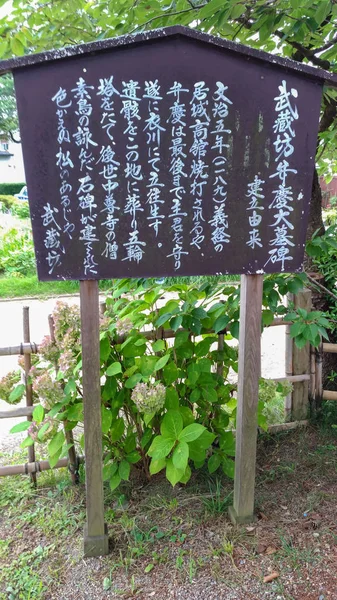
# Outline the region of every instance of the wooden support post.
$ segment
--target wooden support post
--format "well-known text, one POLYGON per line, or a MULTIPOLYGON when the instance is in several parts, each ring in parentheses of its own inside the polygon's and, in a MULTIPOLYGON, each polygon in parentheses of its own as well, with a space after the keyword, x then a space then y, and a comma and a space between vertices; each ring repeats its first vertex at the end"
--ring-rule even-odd
POLYGON ((318 348, 316 348, 316 356, 315 373, 316 377, 315 386, 315 402, 316 410, 320 410, 323 397, 323 345, 322 340, 318 348))
POLYGON ((234 499, 233 505, 229 510, 230 519, 235 523, 246 523, 254 520, 254 499, 256 458, 258 393, 261 361, 261 324, 263 275, 241 275, 240 304, 239 364, 238 377, 238 403, 237 412, 234 499))
MULTIPOLYGON (((28 378, 31 367, 31 354, 24 354, 24 363, 26 395, 26 407, 33 407, 33 395, 32 384, 28 382, 28 378)), ((23 341, 30 344, 30 334, 29 311, 29 306, 23 306, 23 341)), ((35 462, 35 448, 34 444, 28 447, 28 459, 30 463, 35 462)), ((31 481, 35 487, 37 482, 35 472, 30 474, 31 481)), ((32 422, 32 416, 27 414, 27 420, 32 422)))
POLYGON ((84 556, 96 556, 108 554, 108 536, 104 521, 104 505, 102 467, 102 438, 101 415, 100 363, 99 328, 99 304, 98 281, 80 281, 81 327, 82 350, 83 390, 84 418, 85 456, 86 470, 86 507, 87 519, 84 536, 84 556))
MULTIPOLYGON (((293 341, 290 335, 290 324, 286 324, 286 329, 285 336, 286 334, 285 343, 285 367, 286 377, 293 377, 293 341)), ((292 392, 291 390, 285 399, 285 419, 287 422, 291 421, 292 403, 292 392)), ((287 296, 287 304, 288 306, 294 302, 294 296, 291 292, 287 296)))
MULTIPOLYGON (((302 420, 307 418, 309 410, 309 381, 305 381, 293 384, 291 415, 292 420, 302 420)), ((299 349, 293 340, 293 375, 297 375, 310 374, 310 346, 309 342, 301 349, 299 349)), ((294 305, 295 309, 302 308, 310 312, 311 310, 311 290, 305 289, 294 296, 294 305)))

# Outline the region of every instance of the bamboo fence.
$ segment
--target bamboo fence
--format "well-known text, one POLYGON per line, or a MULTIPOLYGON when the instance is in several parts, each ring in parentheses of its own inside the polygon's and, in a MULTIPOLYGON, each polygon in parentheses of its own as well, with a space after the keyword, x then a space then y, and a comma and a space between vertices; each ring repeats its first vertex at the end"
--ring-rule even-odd
MULTIPOLYGON (((290 336, 290 324, 281 318, 276 318, 268 327, 286 326, 285 377, 277 378, 273 380, 283 382, 290 381, 293 385, 293 391, 287 397, 285 401, 285 414, 287 422, 269 427, 270 434, 279 431, 290 430, 300 426, 306 426, 310 403, 316 404, 323 400, 337 400, 337 392, 323 390, 322 379, 322 364, 324 352, 337 353, 337 344, 321 343, 318 349, 310 348, 309 343, 305 349, 299 350, 290 336)), ((30 340, 29 325, 29 307, 23 307, 24 341, 18 345, 7 347, 0 347, 0 356, 21 355, 25 356, 25 375, 30 371, 31 354, 39 354, 39 345, 30 340)), ((20 474, 29 474, 34 485, 36 484, 36 473, 52 468, 47 460, 35 461, 35 449, 34 445, 28 447, 28 460, 27 464, 4 466, 0 467, 0 476, 20 474)), ((59 468, 68 466, 73 483, 78 482, 78 466, 85 458, 76 455, 72 431, 68 431, 66 423, 64 423, 67 444, 71 445, 67 458, 60 459, 53 468, 59 468)), ((0 411, 0 419, 18 417, 25 417, 31 421, 33 411, 31 386, 26 376, 26 406, 11 408, 5 411, 0 411)), ((154 331, 146 331, 142 334, 148 339, 167 339, 174 338, 177 333, 172 330, 165 330, 161 327, 154 331)), ((295 297, 289 298, 295 305, 310 308, 311 304, 311 292, 306 290, 295 297)), ((225 330, 218 333, 218 350, 223 350, 225 330)), ((50 336, 54 338, 54 327, 52 317, 48 316, 50 336)), ((221 375, 223 371, 223 364, 220 360, 215 366, 217 373, 221 375)), ((105 303, 101 303, 100 310, 102 316, 105 311, 105 303)), ((125 342, 125 336, 119 336, 117 343, 125 342)))

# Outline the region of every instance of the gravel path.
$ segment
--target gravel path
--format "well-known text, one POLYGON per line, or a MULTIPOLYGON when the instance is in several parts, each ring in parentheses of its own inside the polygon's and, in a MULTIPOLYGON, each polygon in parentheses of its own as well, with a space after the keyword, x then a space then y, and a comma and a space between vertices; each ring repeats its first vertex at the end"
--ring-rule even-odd
MULTIPOLYGON (((0 346, 8 346, 17 345, 22 342, 22 333, 23 323, 22 318, 23 306, 29 306, 30 318, 31 341, 39 343, 45 335, 49 333, 48 324, 48 316, 52 311, 58 299, 54 298, 46 300, 11 300, 7 302, 0 302, 0 346)), ((285 335, 285 327, 277 326, 265 330, 262 337, 262 377, 284 377, 285 335)), ((14 438, 9 433, 10 429, 22 419, 0 419, 0 448, 12 446, 14 438)), ((0 357, 0 378, 9 371, 17 367, 17 356, 0 357)), ((70 304, 79 304, 79 296, 65 297, 61 299, 70 304)), ((0 411, 8 409, 8 404, 0 400, 0 411)))

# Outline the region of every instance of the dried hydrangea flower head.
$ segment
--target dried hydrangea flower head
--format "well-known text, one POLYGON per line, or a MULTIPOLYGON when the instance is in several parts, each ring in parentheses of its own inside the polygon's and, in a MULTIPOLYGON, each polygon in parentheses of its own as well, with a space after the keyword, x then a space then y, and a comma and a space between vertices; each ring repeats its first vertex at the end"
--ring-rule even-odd
POLYGON ((58 347, 55 342, 52 341, 50 336, 46 335, 39 346, 39 352, 43 359, 54 364, 56 364, 60 356, 60 352, 58 347))
POLYGON ((0 399, 12 404, 20 402, 21 398, 20 396, 15 402, 10 402, 9 397, 15 386, 20 382, 21 378, 21 374, 19 370, 15 371, 11 371, 4 376, 0 380, 0 399))
POLYGON ((33 382, 33 390, 38 397, 41 404, 45 409, 50 410, 56 403, 61 401, 64 397, 64 393, 60 383, 58 381, 54 381, 47 370, 40 375, 35 378, 33 382))
POLYGON ((121 336, 126 335, 132 330, 134 326, 131 320, 127 317, 126 317, 122 319, 117 319, 116 324, 116 330, 117 334, 121 336))
POLYGON ((142 383, 138 383, 133 390, 131 396, 132 399, 141 413, 149 414, 154 413, 160 411, 164 407, 166 392, 165 386, 160 383, 152 384, 142 383))

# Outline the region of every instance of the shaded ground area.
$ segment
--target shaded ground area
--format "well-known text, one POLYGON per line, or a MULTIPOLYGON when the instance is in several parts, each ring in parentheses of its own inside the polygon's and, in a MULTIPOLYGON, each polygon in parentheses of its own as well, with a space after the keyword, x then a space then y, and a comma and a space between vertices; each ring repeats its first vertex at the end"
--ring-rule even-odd
MULTIPOLYGON (((232 482, 224 477, 201 472, 187 486, 173 489, 160 475, 148 486, 136 476, 118 493, 106 489, 106 517, 112 542, 110 556, 98 559, 83 559, 81 553, 83 524, 85 517, 83 483, 77 489, 71 488, 66 471, 40 475, 38 491, 31 490, 28 479, 19 477, 3 479, 0 483, 0 599, 69 600, 124 599, 195 600, 318 600, 337 599, 337 525, 336 521, 337 463, 336 434, 334 428, 324 432, 312 429, 260 438, 258 449, 257 508, 258 520, 253 526, 233 527, 227 518, 227 508, 231 501, 232 482), (263 583, 263 577, 275 572, 279 574, 271 583, 263 583)), ((1 456, 0 461, 8 463, 8 456, 1 456)))

